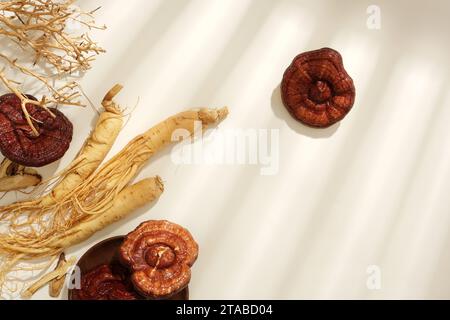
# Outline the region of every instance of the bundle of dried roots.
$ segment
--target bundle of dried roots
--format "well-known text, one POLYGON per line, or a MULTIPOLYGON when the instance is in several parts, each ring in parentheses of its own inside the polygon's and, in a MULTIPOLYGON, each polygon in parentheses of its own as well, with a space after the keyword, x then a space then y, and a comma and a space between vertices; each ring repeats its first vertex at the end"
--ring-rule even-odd
POLYGON ((100 27, 95 24, 93 14, 96 10, 89 12, 83 12, 74 5, 75 0, 12 0, 0 2, 0 43, 2 47, 0 54, 0 83, 9 91, 16 94, 22 100, 22 109, 29 125, 37 136, 38 133, 29 114, 26 109, 26 104, 34 104, 46 109, 51 105, 59 104, 68 105, 84 105, 79 99, 80 95, 76 78, 91 67, 91 63, 99 53, 104 52, 89 36, 87 32, 93 29, 104 29, 104 26, 100 27), (23 80, 18 78, 20 74, 22 79, 33 78, 45 89, 46 93, 40 101, 34 101, 23 94, 21 88, 23 80), (74 32, 70 32, 71 26, 77 26, 79 30, 74 32))
POLYGON ((32 261, 36 259, 46 259, 57 256, 66 249, 80 243, 107 226, 122 219, 138 208, 150 203, 158 198, 164 190, 163 182, 158 176, 144 179, 134 184, 130 184, 149 159, 156 153, 180 138, 178 133, 183 132, 182 138, 193 136, 199 127, 203 129, 216 125, 226 118, 228 112, 227 108, 215 109, 204 108, 185 111, 172 116, 131 140, 124 148, 108 161, 101 165, 119 133, 122 126, 122 112, 112 99, 121 89, 121 85, 117 85, 106 94, 102 104, 105 109, 100 115, 96 126, 75 159, 63 173, 51 191, 43 196, 5 206, 0 206, 0 224, 3 224, 3 230, 0 229, 0 290, 7 280, 7 276, 20 261, 32 261))

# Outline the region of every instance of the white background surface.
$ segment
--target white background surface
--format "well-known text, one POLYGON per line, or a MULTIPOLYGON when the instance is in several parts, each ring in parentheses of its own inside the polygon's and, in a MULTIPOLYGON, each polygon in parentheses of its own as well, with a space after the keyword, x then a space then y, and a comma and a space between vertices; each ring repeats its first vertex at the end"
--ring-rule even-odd
MULTIPOLYGON (((151 161, 138 177, 160 174, 165 182, 165 192, 154 207, 141 210, 125 221, 114 224, 66 253, 79 256, 95 243, 105 238, 127 233, 145 219, 167 219, 188 227, 200 245, 200 256, 194 267, 190 290, 192 299, 246 298, 257 299, 350 298, 450 298, 450 203, 448 197, 450 182, 450 143, 448 128, 450 114, 448 16, 450 7, 446 1, 332 1, 204 0, 190 1, 158 0, 100 1, 80 1, 85 10, 103 6, 97 15, 99 23, 108 24, 108 30, 94 36, 109 52, 99 58, 82 83, 87 94, 98 105, 105 92, 117 81, 126 86, 118 99, 122 106, 136 108, 116 143, 110 156, 121 149, 128 140, 170 115, 191 107, 206 106, 212 107, 229 106, 231 116, 219 127, 223 129, 279 129, 279 172, 272 176, 262 176, 258 165, 174 165, 168 152, 151 161), (284 71, 296 54, 326 46, 336 48, 343 56, 345 67, 354 80, 358 92, 354 108, 340 124, 327 129, 310 129, 293 120, 282 106, 278 87, 284 71), (381 30, 368 30, 366 9, 372 3, 381 7, 381 30), (381 269, 381 290, 368 290, 366 268, 377 264, 381 269)), ((64 108, 66 113, 74 123, 74 138, 71 148, 57 167, 62 168, 69 163, 90 131, 96 114, 91 109, 64 108)), ((34 298, 48 298, 46 287, 34 298)), ((57 170, 56 164, 47 171, 57 170)))

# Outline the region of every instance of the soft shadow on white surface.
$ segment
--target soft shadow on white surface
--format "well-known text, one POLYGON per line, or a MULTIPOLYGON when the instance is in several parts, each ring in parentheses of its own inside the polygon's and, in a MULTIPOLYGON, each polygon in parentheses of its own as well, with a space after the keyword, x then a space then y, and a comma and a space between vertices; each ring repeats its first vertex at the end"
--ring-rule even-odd
MULTIPOLYGON (((365 152, 370 149, 365 141, 370 137, 369 133, 376 132, 370 130, 377 119, 377 114, 382 114, 376 97, 380 97, 387 91, 388 81, 385 74, 376 71, 369 79, 371 84, 370 91, 362 96, 358 93, 358 84, 357 88, 357 99, 354 108, 343 122, 345 126, 345 137, 339 146, 340 152, 333 156, 333 165, 326 171, 329 172, 326 179, 327 183, 321 189, 316 191, 323 197, 317 198, 317 204, 310 210, 311 220, 308 224, 307 233, 297 240, 297 249, 292 251, 297 253, 288 264, 292 269, 287 266, 285 281, 280 283, 279 295, 286 293, 286 288, 290 288, 292 281, 291 274, 304 275, 311 262, 312 257, 321 257, 317 249, 313 249, 328 236, 326 230, 340 230, 330 226, 341 220, 337 215, 344 208, 336 209, 339 203, 339 199, 345 195, 346 186, 354 184, 348 183, 352 180, 361 186, 353 191, 356 199, 367 192, 364 186, 368 182, 358 178, 363 172, 353 178, 352 170, 355 174, 360 170, 370 171, 371 165, 368 161, 365 168, 359 165, 355 166, 355 162, 362 156, 369 155, 365 152)), ((401 58, 401 54, 384 56, 375 70, 390 70, 401 58)), ((366 236, 370 227, 361 229, 361 237, 366 236)), ((376 126, 382 137, 383 127, 376 126)), ((334 255, 334 253, 322 252, 323 255, 334 255)), ((391 108, 392 104, 387 103, 384 108, 391 108)), ((360 274, 364 277, 364 269, 360 274)), ((344 267, 348 267, 348 260, 344 267)), ((305 277, 302 277, 303 281, 307 281, 305 277)), ((397 47, 398 53, 402 52, 397 47)), ((351 221, 346 222, 351 226, 351 221)), ((336 292, 341 291, 336 287, 336 292)), ((356 210, 355 215, 359 215, 356 210)), ((377 148, 373 145, 372 149, 377 148)), ((358 243, 357 239, 354 244, 358 243)), ((362 212, 359 214, 367 214, 362 212)), ((368 291, 364 288, 364 292, 368 291)))
MULTIPOLYGON (((114 61, 107 60, 111 65, 109 72, 103 75, 105 80, 114 79, 118 79, 126 84, 126 80, 132 72, 139 68, 139 64, 143 59, 152 49, 165 34, 183 11, 189 3, 189 1, 181 1, 179 5, 175 5, 169 1, 162 1, 153 12, 153 14, 147 18, 147 21, 131 39, 127 39, 129 46, 122 54, 116 57, 114 61)), ((151 70, 148 70, 148 80, 155 78, 151 70)), ((104 86, 104 81, 99 80, 99 85, 104 86)))
POLYGON ((214 61, 209 70, 209 73, 205 76, 197 90, 193 94, 190 102, 186 103, 186 107, 208 104, 212 101, 231 75, 232 71, 250 45, 252 40, 261 28, 263 22, 267 19, 277 3, 276 1, 269 1, 253 0, 236 26, 232 35, 220 54, 216 57, 214 57, 214 61))
MULTIPOLYGON (((448 44, 441 37, 448 28, 443 2, 379 1, 382 12, 382 30, 367 30, 365 25, 367 1, 238 1, 225 3, 223 14, 217 16, 222 2, 180 1, 155 2, 147 18, 139 11, 139 23, 131 21, 119 27, 114 23, 121 20, 121 12, 109 12, 100 19, 112 25, 112 29, 125 29, 129 37, 124 39, 111 34, 103 37, 109 53, 102 57, 87 76, 88 90, 97 102, 114 82, 124 82, 125 88, 119 99, 133 105, 137 95, 142 96, 138 109, 116 143, 115 151, 134 136, 173 112, 190 107, 229 104, 231 113, 223 127, 280 128, 280 173, 274 177, 262 177, 253 166, 175 166, 170 160, 168 150, 154 158, 139 177, 160 174, 167 183, 165 191, 154 207, 143 209, 121 222, 109 227, 70 251, 79 256, 98 240, 131 231, 141 220, 167 218, 188 228, 200 244, 200 256, 193 269, 191 292, 193 298, 349 298, 449 297, 448 206, 446 192, 449 188, 447 116, 448 78, 435 83, 440 97, 421 108, 410 93, 414 91, 419 100, 428 96, 415 86, 405 89, 402 74, 420 72, 422 64, 439 66, 443 74, 447 67, 448 44), (339 126, 323 130, 305 127, 292 118, 282 104, 278 86, 284 70, 298 53, 326 46, 334 47, 343 54, 344 64, 357 85, 355 106, 339 126), (383 290, 371 291, 366 288, 366 267, 371 264, 380 265, 383 276, 383 290), (397 66, 407 60, 411 67, 397 66), (215 19, 204 19, 211 13, 215 19)), ((132 12, 149 2, 135 1, 126 8, 132 12)), ((97 1, 83 1, 91 8, 97 1)), ((99 1, 107 9, 111 8, 107 1, 99 1)), ((37 296, 47 298, 45 289, 37 296)))

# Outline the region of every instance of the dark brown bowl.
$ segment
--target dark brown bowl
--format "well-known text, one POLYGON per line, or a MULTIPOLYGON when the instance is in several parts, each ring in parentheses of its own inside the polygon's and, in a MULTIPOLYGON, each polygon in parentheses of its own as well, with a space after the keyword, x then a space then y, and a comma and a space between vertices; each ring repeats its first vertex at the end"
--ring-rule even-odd
MULTIPOLYGON (((103 264, 109 264, 120 263, 119 258, 119 248, 123 241, 125 237, 123 236, 117 236, 110 238, 106 239, 98 243, 93 246, 81 257, 77 263, 78 268, 79 267, 81 275, 82 276, 97 267, 103 264)), ((185 289, 171 297, 165 300, 189 300, 189 290, 187 286, 185 289)), ((73 290, 68 288, 68 300, 75 300, 73 297, 73 290)))

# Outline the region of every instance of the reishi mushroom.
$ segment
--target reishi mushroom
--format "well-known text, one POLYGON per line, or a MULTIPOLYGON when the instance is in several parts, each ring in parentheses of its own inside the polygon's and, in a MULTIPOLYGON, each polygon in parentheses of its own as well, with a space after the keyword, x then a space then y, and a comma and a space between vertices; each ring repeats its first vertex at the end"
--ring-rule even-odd
POLYGON ((160 221, 152 220, 140 224, 135 230, 127 235, 120 248, 120 257, 123 264, 129 267, 132 273, 131 279, 135 289, 143 296, 154 299, 162 299, 167 298, 179 292, 188 286, 191 276, 191 267, 197 259, 198 251, 198 246, 189 231, 179 225, 163 220, 160 221))
POLYGON ((135 300, 142 299, 133 289, 132 285, 129 281, 128 271, 123 267, 117 264, 112 265, 102 264, 81 277, 81 288, 73 291, 73 300, 135 300))
MULTIPOLYGON (((0 96, 0 151, 5 157, 18 164, 31 167, 40 167, 60 159, 65 153, 69 147, 72 138, 73 128, 71 122, 59 110, 50 107, 48 111, 33 104, 27 104, 26 107, 38 132, 37 137, 33 132, 27 122, 21 107, 21 99, 12 93, 0 96)), ((29 99, 36 100, 34 97, 27 95, 29 99)))
POLYGON ((330 48, 323 48, 321 49, 307 52, 297 55, 291 64, 284 73, 281 85, 281 94, 283 103, 294 118, 309 126, 316 127, 328 127, 341 120, 345 117, 352 107, 355 99, 355 89, 352 78, 348 75, 343 65, 342 57, 337 51, 330 48))

